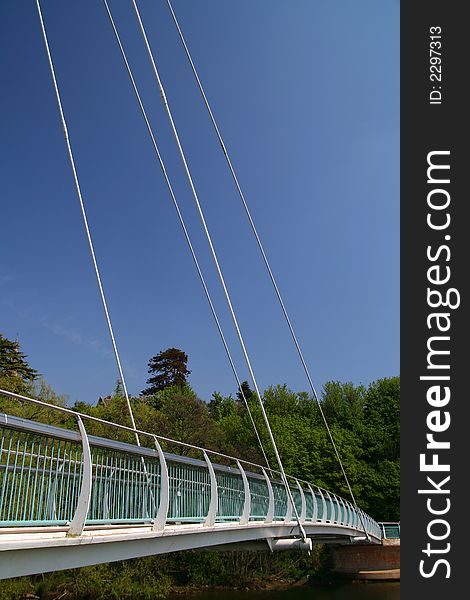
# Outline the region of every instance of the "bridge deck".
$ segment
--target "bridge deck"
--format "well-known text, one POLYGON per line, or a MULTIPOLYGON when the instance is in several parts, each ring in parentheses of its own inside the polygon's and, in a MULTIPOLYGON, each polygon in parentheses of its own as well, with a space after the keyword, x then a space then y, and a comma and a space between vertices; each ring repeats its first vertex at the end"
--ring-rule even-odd
MULTIPOLYGON (((5 578, 90 565, 100 563, 184 550, 215 547, 219 550, 223 548, 229 549, 256 543, 255 549, 262 549, 260 542, 269 550, 268 543, 289 539, 294 547, 295 541, 294 534, 298 533, 297 523, 293 520, 291 523, 275 522, 269 524, 253 522, 243 526, 238 523, 217 523, 210 527, 198 524, 168 526, 162 531, 153 531, 151 525, 119 527, 111 526, 87 528, 77 537, 68 537, 66 528, 44 528, 24 531, 17 528, 8 532, 3 531, 0 535, 0 578, 5 578)), ((306 534, 316 543, 348 543, 358 537, 358 531, 347 526, 323 523, 309 524, 305 523, 306 534)), ((372 538, 372 542, 379 543, 378 538, 372 538)))

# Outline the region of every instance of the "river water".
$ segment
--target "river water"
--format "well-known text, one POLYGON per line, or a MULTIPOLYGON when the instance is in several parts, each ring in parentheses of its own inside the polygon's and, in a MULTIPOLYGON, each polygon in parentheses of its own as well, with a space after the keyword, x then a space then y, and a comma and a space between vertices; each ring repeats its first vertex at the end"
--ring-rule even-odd
POLYGON ((297 587, 281 591, 255 592, 229 592, 224 591, 208 592, 195 595, 177 595, 178 600, 301 600, 400 600, 400 583, 395 583, 361 583, 326 586, 311 586, 297 587))

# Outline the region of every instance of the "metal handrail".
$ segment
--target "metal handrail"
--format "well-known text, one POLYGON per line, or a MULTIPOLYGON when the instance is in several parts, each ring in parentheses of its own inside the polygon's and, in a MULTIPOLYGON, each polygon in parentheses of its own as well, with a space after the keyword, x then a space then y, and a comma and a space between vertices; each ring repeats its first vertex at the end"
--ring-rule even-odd
MULTIPOLYGON (((186 468, 200 468, 209 476, 208 482, 199 481, 198 485, 206 486, 210 493, 210 503, 204 522, 206 526, 214 525, 217 513, 217 504, 221 498, 217 491, 218 484, 215 472, 220 473, 220 477, 235 475, 243 480, 243 488, 231 487, 230 480, 222 486, 220 494, 228 493, 237 506, 239 493, 245 496, 237 516, 219 515, 223 519, 237 519, 242 524, 247 524, 252 519, 268 522, 282 518, 273 505, 281 501, 280 511, 286 511, 282 520, 288 520, 292 510, 287 496, 281 495, 275 502, 273 489, 283 485, 279 472, 246 460, 233 457, 217 451, 211 450, 109 421, 90 415, 0 389, 1 395, 66 414, 78 421, 79 432, 0 413, 0 424, 10 429, 63 441, 67 443, 77 443, 82 445, 82 457, 69 460, 69 473, 73 462, 73 481, 78 476, 82 482, 77 500, 78 488, 74 488, 76 511, 69 528, 69 535, 80 535, 86 523, 93 521, 87 518, 91 500, 92 469, 95 473, 95 481, 100 478, 98 489, 107 467, 94 461, 87 448, 95 448, 98 453, 108 450, 136 456, 144 461, 145 457, 159 460, 163 474, 166 470, 166 475, 160 482, 160 509, 156 519, 152 518, 154 531, 162 530, 166 521, 179 521, 180 517, 168 517, 170 489, 167 464, 173 464, 176 471, 186 468), (156 445, 154 449, 87 434, 83 423, 84 419, 90 421, 149 438, 156 445), (201 452, 205 460, 197 459, 161 451, 160 441, 201 452), (234 466, 211 463, 209 455, 230 461, 234 466), (250 514, 252 505, 249 495, 255 500, 255 515, 250 514), (259 472, 245 471, 241 464, 254 468, 259 472), (256 480, 261 488, 250 489, 256 480), (265 486, 266 492, 261 491, 265 486)), ((340 525, 349 525, 357 530, 357 519, 363 515, 367 520, 369 532, 380 539, 381 533, 379 526, 361 511, 360 515, 350 502, 309 482, 289 476, 294 483, 290 489, 299 498, 302 520, 318 520, 318 499, 323 505, 321 521, 326 521, 326 496, 331 512, 330 521, 340 525), (306 494, 312 496, 308 519, 307 514, 306 494), (346 518, 346 506, 350 513, 346 518)), ((129 476, 145 476, 150 484, 144 462, 143 472, 138 474, 133 463, 129 468, 119 466, 120 477, 124 486, 129 485, 129 476)), ((30 461, 35 456, 33 450, 24 454, 18 446, 14 466, 5 463, 5 473, 15 472, 18 458, 24 462, 26 454, 30 461)), ((37 452, 37 461, 43 461, 43 470, 47 461, 51 471, 54 460, 58 465, 61 458, 37 452)), ((208 501, 203 492, 200 500, 203 504, 208 501)), ((29 471, 34 473, 37 468, 29 464, 29 471)), ((182 520, 196 518, 183 515, 182 520)), ((0 448, 0 458, 6 450, 0 448)), ((138 519, 146 518, 143 513, 138 519)))

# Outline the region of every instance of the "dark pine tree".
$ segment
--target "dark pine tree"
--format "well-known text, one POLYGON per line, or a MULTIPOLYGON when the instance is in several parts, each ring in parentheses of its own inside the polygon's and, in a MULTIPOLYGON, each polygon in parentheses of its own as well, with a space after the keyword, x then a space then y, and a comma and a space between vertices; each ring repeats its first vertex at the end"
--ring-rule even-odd
POLYGON ((177 386, 181 387, 187 384, 187 378, 191 371, 188 370, 187 365, 188 357, 186 353, 176 348, 168 348, 150 359, 148 365, 148 372, 153 375, 146 382, 150 386, 142 391, 140 395, 152 395, 170 386, 177 386))
POLYGON ((250 387, 248 381, 243 381, 241 384, 239 389, 237 393, 237 398, 240 402, 244 402, 243 397, 244 396, 247 402, 252 398, 256 395, 255 394, 254 392, 250 387))
POLYGON ((35 369, 31 368, 26 360, 26 355, 19 350, 19 343, 12 341, 0 334, 0 377, 11 377, 20 379, 24 382, 30 382, 36 379, 38 375, 38 373, 35 369))

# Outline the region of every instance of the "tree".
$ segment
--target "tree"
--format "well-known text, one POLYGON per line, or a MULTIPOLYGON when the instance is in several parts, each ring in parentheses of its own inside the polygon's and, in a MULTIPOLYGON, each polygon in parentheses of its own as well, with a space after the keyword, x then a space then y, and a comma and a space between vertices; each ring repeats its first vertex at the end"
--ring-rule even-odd
POLYGON ((150 386, 141 392, 141 395, 153 395, 166 388, 172 386, 184 387, 187 383, 187 377, 192 372, 187 369, 188 355, 177 348, 168 348, 150 359, 148 365, 148 372, 154 375, 146 381, 150 386))
MULTIPOLYGON (((14 342, 0 334, 0 388, 19 394, 35 398, 49 404, 65 406, 67 400, 65 396, 56 394, 50 385, 40 376, 38 372, 29 365, 26 355, 20 351, 18 341, 14 342)), ((64 414, 5 396, 0 396, 0 411, 11 415, 34 420, 43 420, 50 424, 62 424, 64 420, 64 414)))
POLYGON ((255 397, 255 393, 254 392, 251 388, 248 382, 249 381, 243 381, 240 386, 238 390, 236 395, 239 402, 243 403, 250 400, 255 397))
POLYGON ((263 403, 266 410, 270 414, 277 414, 281 416, 290 415, 303 414, 305 411, 310 414, 314 405, 306 392, 296 392, 289 389, 286 384, 279 385, 270 386, 264 391, 263 398, 263 403))
POLYGON ((208 404, 208 411, 210 416, 213 420, 218 421, 228 416, 235 415, 239 409, 239 407, 236 402, 231 395, 227 396, 224 396, 218 392, 214 392, 211 399, 208 404))
POLYGON ((23 382, 28 383, 33 381, 38 377, 38 373, 35 369, 31 368, 26 360, 26 355, 19 350, 19 343, 12 341, 0 334, 0 377, 15 377, 20 378, 23 382))
MULTIPOLYGON (((154 426, 157 434, 189 444, 216 449, 219 445, 218 425, 210 418, 207 404, 199 398, 189 387, 184 388, 170 387, 159 393, 160 407, 156 416, 154 426)), ((170 448, 183 455, 195 453, 190 449, 177 445, 170 448)), ((196 451, 196 456, 200 457, 200 453, 196 451)))
MULTIPOLYGON (((16 393, 24 395, 29 395, 34 394, 35 384, 39 374, 35 369, 31 368, 26 359, 26 355, 20 351, 18 342, 12 341, 0 334, 0 388, 16 393)), ((7 399, 4 397, 0 404, 5 405, 4 408, 9 410, 10 414, 12 407, 17 404, 11 398, 7 399)))
POLYGON ((330 381, 325 384, 321 398, 321 403, 324 414, 327 420, 330 425, 337 424, 352 431, 357 431, 363 426, 367 391, 364 385, 355 386, 352 382, 342 383, 338 381, 330 381))

